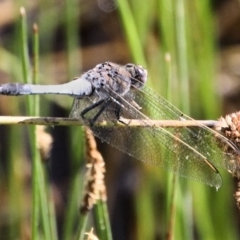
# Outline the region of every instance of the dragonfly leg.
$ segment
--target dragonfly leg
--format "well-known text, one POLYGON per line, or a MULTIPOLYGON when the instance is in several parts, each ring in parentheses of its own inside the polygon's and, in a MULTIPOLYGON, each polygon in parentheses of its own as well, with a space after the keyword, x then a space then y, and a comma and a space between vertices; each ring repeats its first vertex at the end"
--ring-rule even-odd
POLYGON ((85 114, 87 114, 87 113, 101 104, 106 100, 103 99, 85 108, 80 114, 83 119, 85 119, 85 114))
POLYGON ((116 105, 115 112, 116 119, 121 123, 125 125, 126 126, 128 126, 130 122, 128 123, 125 122, 121 120, 121 110, 123 107, 118 101, 117 103, 119 104, 116 105))
POLYGON ((96 122, 99 117, 103 112, 105 110, 109 103, 109 98, 108 100, 104 102, 103 106, 101 108, 93 118, 93 119, 90 120, 90 126, 93 126, 95 122, 96 122))
POLYGON ((116 103, 115 114, 118 121, 120 118, 120 114, 121 106, 117 104, 116 103))
POLYGON ((117 120, 121 123, 125 125, 127 125, 125 122, 120 119, 121 115, 120 116, 121 110, 121 106, 117 104, 116 106, 115 113, 117 120))
POLYGON ((83 119, 85 119, 85 116, 84 115, 93 109, 102 104, 103 104, 103 105, 97 113, 91 120, 90 118, 90 126, 94 126, 93 125, 97 120, 102 113, 106 108, 109 103, 110 99, 103 99, 86 108, 80 113, 82 114, 80 114, 83 119))

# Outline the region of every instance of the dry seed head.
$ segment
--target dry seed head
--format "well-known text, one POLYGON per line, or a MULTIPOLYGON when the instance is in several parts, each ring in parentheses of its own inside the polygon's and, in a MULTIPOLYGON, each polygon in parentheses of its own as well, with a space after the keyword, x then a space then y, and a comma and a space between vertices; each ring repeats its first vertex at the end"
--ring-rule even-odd
MULTIPOLYGON (((225 127, 221 127, 221 131, 223 135, 227 138, 233 143, 234 143, 237 148, 240 149, 240 112, 236 112, 228 115, 224 118, 222 116, 219 120, 224 124, 221 124, 225 127)), ((238 177, 236 178, 240 178, 240 155, 230 147, 227 145, 223 146, 221 146, 226 154, 232 155, 232 159, 230 161, 229 165, 231 170, 230 171, 232 175, 238 177)))
POLYGON ((94 233, 94 231, 92 227, 91 230, 88 234, 88 232, 84 234, 88 236, 87 240, 100 240, 98 238, 94 233))
POLYGON ((37 146, 40 152, 41 157, 44 161, 45 160, 49 158, 52 147, 53 140, 51 135, 45 131, 45 126, 36 126, 36 130, 37 142, 37 146))
POLYGON ((237 205, 240 210, 240 182, 238 182, 238 188, 235 194, 234 194, 237 204, 237 205))
POLYGON ((235 143, 238 148, 240 147, 240 112, 236 112, 228 115, 224 118, 222 117, 221 116, 220 121, 224 122, 227 126, 226 128, 222 128, 222 131, 226 137, 234 143, 235 143))
MULTIPOLYGON (((231 141, 235 144, 238 149, 240 149, 240 112, 236 112, 228 115, 225 118, 221 117, 220 120, 223 124, 224 127, 221 128, 221 132, 231 141)), ((229 147, 225 147, 224 151, 232 156, 232 158, 229 163, 233 166, 231 171, 230 171, 232 175, 240 179, 240 154, 236 151, 235 151, 228 146, 229 147)), ((237 206, 240 210, 240 181, 238 181, 238 188, 235 194, 234 195, 236 200, 237 206)))
POLYGON ((85 191, 80 210, 83 214, 90 210, 97 201, 98 200, 102 199, 100 200, 106 201, 106 189, 104 180, 105 166, 102 156, 97 149, 97 147, 96 142, 92 133, 91 130, 87 129, 85 130, 86 142, 86 151, 87 165, 86 163, 87 171, 86 176, 85 191))

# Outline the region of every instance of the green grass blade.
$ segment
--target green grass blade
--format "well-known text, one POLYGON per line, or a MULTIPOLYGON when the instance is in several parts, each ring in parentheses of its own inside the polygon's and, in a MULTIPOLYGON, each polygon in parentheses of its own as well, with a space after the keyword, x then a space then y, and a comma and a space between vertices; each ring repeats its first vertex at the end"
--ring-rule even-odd
MULTIPOLYGON (((40 198, 39 184, 40 184, 39 180, 38 169, 40 166, 39 162, 40 162, 39 154, 36 149, 32 149, 33 151, 32 172, 32 225, 32 238, 33 240, 38 239, 38 229, 40 222, 39 220, 40 218, 39 210, 40 206, 40 198)), ((38 77, 39 53, 38 30, 37 25, 34 25, 33 28, 33 40, 33 54, 34 58, 33 65, 33 83, 37 84, 38 80, 38 77)), ((35 108, 33 109, 34 113, 35 116, 39 115, 39 96, 34 96, 33 99, 35 108)), ((32 135, 32 141, 34 137, 34 146, 32 147, 36 148, 37 146, 36 137, 32 135)), ((34 132, 36 129, 36 127, 34 127, 34 132)))
POLYGON ((86 214, 80 214, 79 224, 77 234, 76 240, 85 240, 83 239, 87 236, 85 235, 86 231, 87 224, 88 218, 88 213, 86 214))
POLYGON ((129 44, 130 51, 132 52, 133 59, 134 61, 139 63, 146 67, 147 67, 147 63, 144 54, 142 45, 139 36, 136 23, 131 11, 130 6, 127 0, 120 0, 122 1, 118 1, 119 9, 118 7, 119 11, 123 24, 128 44, 129 44))
MULTIPOLYGON (((39 209, 41 209, 43 225, 44 232, 45 234, 45 238, 50 240, 53 239, 51 227, 51 215, 49 209, 48 200, 48 196, 45 184, 45 180, 43 167, 41 163, 41 160, 37 145, 36 127, 30 127, 29 131, 31 150, 33 162, 32 163, 33 167, 32 169, 33 181, 33 190, 32 207, 33 211, 32 226, 32 235, 33 239, 38 239, 39 234, 38 230, 39 222, 39 209)), ((28 52, 26 15, 24 8, 21 8, 21 51, 24 82, 27 83, 37 82, 38 76, 38 61, 39 57, 38 48, 38 31, 35 31, 34 38, 33 50, 34 54, 34 75, 33 79, 31 78, 28 52)), ((39 104, 38 96, 30 97, 27 98, 28 114, 31 115, 39 115, 39 106, 36 107, 36 104, 39 104)))
POLYGON ((98 200, 96 205, 95 205, 93 209, 95 222, 97 235, 98 235, 99 239, 104 240, 112 240, 112 236, 109 219, 107 206, 105 201, 101 200, 98 200))

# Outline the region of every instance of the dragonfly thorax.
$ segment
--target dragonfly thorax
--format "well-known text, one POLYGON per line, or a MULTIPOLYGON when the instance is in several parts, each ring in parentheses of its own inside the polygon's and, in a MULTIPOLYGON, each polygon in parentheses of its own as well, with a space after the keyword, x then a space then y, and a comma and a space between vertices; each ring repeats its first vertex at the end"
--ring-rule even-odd
POLYGON ((94 68, 86 73, 86 77, 91 83, 93 87, 97 93, 101 98, 106 98, 110 95, 116 94, 120 96, 124 96, 127 92, 129 92, 131 85, 131 79, 132 75, 124 68, 119 69, 119 64, 116 69, 116 64, 109 62, 104 62, 106 63, 99 64, 94 68))

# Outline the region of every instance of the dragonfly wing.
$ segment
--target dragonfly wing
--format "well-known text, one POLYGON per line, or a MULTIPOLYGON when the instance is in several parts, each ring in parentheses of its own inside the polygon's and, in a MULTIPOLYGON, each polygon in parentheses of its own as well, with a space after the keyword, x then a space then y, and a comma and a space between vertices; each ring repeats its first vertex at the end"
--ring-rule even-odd
MULTIPOLYGON (((183 141, 192 147, 197 151, 207 157, 211 163, 218 167, 222 167, 228 170, 233 171, 237 167, 233 160, 233 155, 224 151, 224 147, 229 149, 230 148, 232 152, 239 154, 239 151, 233 143, 232 143, 221 134, 206 126, 202 125, 199 127, 192 127, 170 128, 167 129, 173 134, 176 135, 183 141)), ((145 87, 134 92, 135 101, 142 107, 143 113, 147 115, 150 119, 165 120, 195 120, 184 114, 178 109, 173 105, 162 97, 158 95, 151 89, 145 86, 145 87)))
MULTIPOLYGON (((129 104, 129 101, 118 99, 118 102, 112 102, 103 112, 98 121, 106 120, 107 121, 111 121, 112 126, 98 127, 97 123, 90 127, 94 134, 102 140, 135 158, 141 160, 146 163, 153 164, 164 168, 174 172, 184 177, 204 183, 219 188, 222 183, 221 176, 212 164, 208 161, 206 157, 185 143, 170 131, 162 128, 153 128, 148 125, 148 118, 144 115, 140 113, 138 109, 129 104), (130 119, 140 119, 145 127, 131 127, 127 125, 123 126, 119 126, 119 124, 114 124, 113 120, 116 120, 116 115, 118 110, 121 110, 121 116, 130 119)), ((81 111, 91 104, 91 98, 80 99, 82 100, 75 99, 73 106, 71 116, 79 118, 81 111)), ((98 106, 87 113, 86 119, 92 119, 102 107, 98 106)), ((86 123, 88 121, 82 121, 86 123)))

